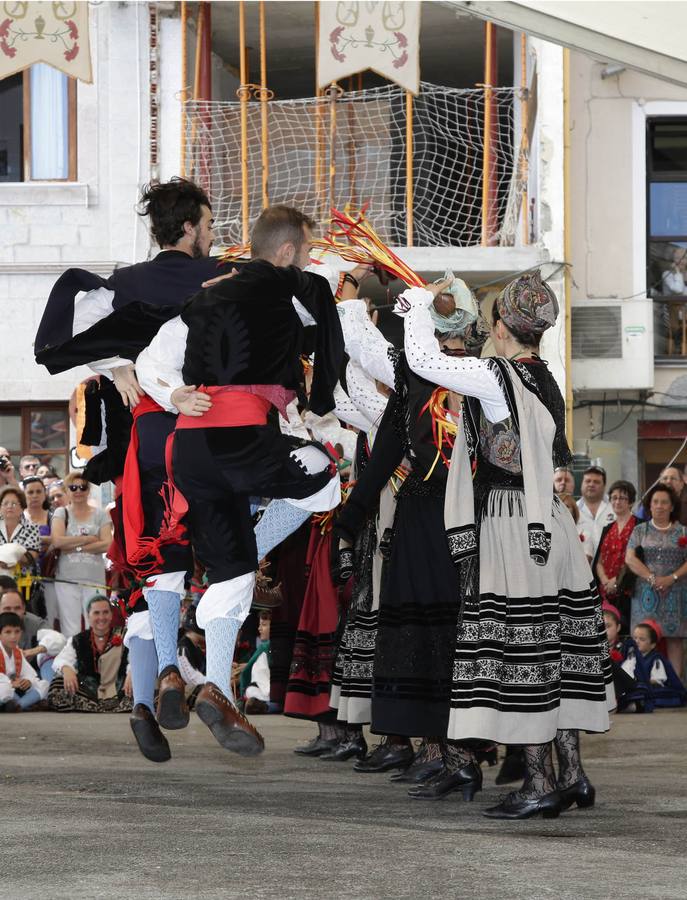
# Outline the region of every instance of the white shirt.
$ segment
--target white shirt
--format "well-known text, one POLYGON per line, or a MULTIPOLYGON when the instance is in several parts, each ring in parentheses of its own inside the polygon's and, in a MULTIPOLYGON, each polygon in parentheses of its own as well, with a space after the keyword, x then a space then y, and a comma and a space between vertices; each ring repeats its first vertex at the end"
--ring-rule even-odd
MULTIPOLYGON (((3 655, 5 663, 5 673, 0 673, 0 703, 5 703, 14 698, 14 689, 11 683, 12 678, 17 674, 15 670, 14 656, 7 653, 2 645, 0 645, 0 651, 3 655)), ((31 687, 37 689, 41 700, 47 697, 49 686, 49 681, 40 679, 33 668, 26 659, 22 657, 22 664, 18 677, 22 679, 28 679, 31 683, 31 687)))
POLYGON ((601 534, 605 526, 616 520, 610 502, 603 499, 598 508, 595 517, 587 506, 583 498, 577 501, 578 508, 580 513, 579 524, 586 527, 592 535, 595 548, 599 543, 601 538, 601 534))

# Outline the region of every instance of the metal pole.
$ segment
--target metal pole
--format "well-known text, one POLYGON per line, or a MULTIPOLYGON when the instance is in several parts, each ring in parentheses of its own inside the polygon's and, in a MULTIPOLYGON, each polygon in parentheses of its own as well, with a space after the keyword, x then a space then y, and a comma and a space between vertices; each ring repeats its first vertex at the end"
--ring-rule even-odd
POLYGON ((184 178, 186 174, 186 139, 187 117, 186 109, 188 78, 187 37, 187 26, 188 12, 186 0, 182 0, 181 5, 181 124, 180 147, 180 173, 184 178))
POLYGON ((571 266, 571 206, 570 173, 571 138, 570 111, 570 52, 568 48, 563 48, 563 129, 564 133, 563 156, 564 210, 564 260, 566 264, 564 268, 565 330, 565 387, 566 409, 566 432, 569 445, 573 447, 573 398, 572 375, 572 323, 571 300, 572 289, 571 266))
POLYGON ((268 99, 267 76, 266 43, 265 7, 264 0, 260 0, 259 7, 260 41, 260 68, 261 88, 260 92, 261 118, 262 182, 262 204, 264 210, 269 204, 268 188, 269 176, 269 145, 268 122, 268 99))
MULTIPOLYGON (((324 149, 323 130, 323 115, 322 104, 318 102, 315 107, 316 156, 315 157, 315 201, 316 217, 320 215, 323 199, 322 182, 324 165, 323 164, 324 149)), ((323 93, 319 86, 319 0, 315 4, 315 49, 316 71, 316 97, 321 97, 323 93)))
POLYGON ((413 178, 413 96, 410 91, 406 91, 406 224, 406 240, 408 248, 413 246, 414 217, 413 198, 414 189, 413 178))
POLYGON ((328 192, 329 200, 329 211, 334 206, 335 202, 336 166, 335 146, 336 140, 337 114, 336 103, 339 88, 338 83, 334 82, 328 87, 329 95, 330 124, 329 131, 330 148, 329 161, 329 188, 328 192))
POLYGON ((239 0, 240 78, 241 84, 238 92, 240 101, 241 160, 241 188, 242 242, 247 245, 249 238, 249 218, 248 145, 247 135, 248 127, 248 107, 249 89, 247 85, 246 35, 245 26, 245 0, 239 0))
POLYGON ((495 211, 492 193, 493 159, 492 141, 495 116, 493 93, 496 59, 494 38, 496 29, 492 22, 485 22, 485 67, 484 90, 484 130, 483 163, 482 218, 481 243, 484 247, 490 244, 494 231, 494 217, 495 211))
POLYGON ((521 66, 521 138, 520 163, 522 168, 519 174, 523 186, 521 207, 522 215, 522 238, 524 246, 529 243, 528 202, 528 166, 529 144, 528 124, 529 106, 527 75, 527 35, 522 31, 520 44, 521 66))

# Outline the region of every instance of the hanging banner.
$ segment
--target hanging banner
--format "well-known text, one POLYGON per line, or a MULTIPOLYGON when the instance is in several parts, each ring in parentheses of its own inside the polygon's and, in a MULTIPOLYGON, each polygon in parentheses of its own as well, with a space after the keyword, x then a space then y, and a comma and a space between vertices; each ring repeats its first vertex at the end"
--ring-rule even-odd
POLYGON ((421 3, 410 0, 402 2, 338 2, 326 0, 319 3, 318 87, 322 88, 356 73, 370 69, 415 94, 419 92, 419 31, 421 3))
POLYGON ((89 2, 10 2, 4 0, 0 5, 0 79, 25 69, 36 63, 45 63, 58 69, 68 75, 88 83, 92 82, 89 35, 89 2))

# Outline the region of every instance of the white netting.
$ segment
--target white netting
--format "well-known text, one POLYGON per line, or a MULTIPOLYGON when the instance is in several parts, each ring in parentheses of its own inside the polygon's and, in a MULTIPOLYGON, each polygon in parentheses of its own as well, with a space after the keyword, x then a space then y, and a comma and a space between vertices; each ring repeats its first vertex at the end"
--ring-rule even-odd
MULTIPOLYGON (((331 100, 326 98, 268 101, 269 202, 293 204, 319 221, 326 220, 330 206, 368 204, 368 219, 387 245, 406 245, 406 119, 405 92, 394 85, 343 94, 335 100, 335 136, 331 153, 331 100), (332 197, 330 191, 329 172, 332 161, 336 172, 332 197)), ((414 242, 417 246, 475 246, 482 242, 485 99, 484 89, 461 90, 422 83, 421 92, 414 100, 413 126, 414 242)), ((212 204, 218 241, 224 244, 239 244, 242 234, 241 201, 241 115, 239 102, 187 101, 186 108, 187 175, 205 186, 212 204)), ((514 108, 518 91, 512 88, 494 88, 491 93, 491 140, 490 243, 511 244, 518 218, 522 184, 514 167, 514 108)), ((262 130, 260 102, 247 103, 249 221, 251 226, 262 210, 262 130)))

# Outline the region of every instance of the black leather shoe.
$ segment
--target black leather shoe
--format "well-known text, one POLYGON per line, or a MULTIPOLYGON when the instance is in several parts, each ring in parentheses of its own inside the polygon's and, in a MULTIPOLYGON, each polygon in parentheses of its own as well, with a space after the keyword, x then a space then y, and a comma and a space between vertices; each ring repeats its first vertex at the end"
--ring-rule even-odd
POLYGON ((575 802, 579 808, 589 808, 594 806, 595 800, 595 789, 586 776, 585 776, 567 788, 559 788, 558 790, 561 797, 562 810, 568 810, 575 802))
POLYGON ((372 752, 355 764, 354 771, 361 773, 380 773, 400 768, 406 769, 411 763, 414 755, 411 745, 383 743, 374 748, 372 752))
POLYGON ((163 734, 152 712, 143 704, 136 704, 133 709, 129 720, 131 728, 139 748, 144 757, 153 762, 165 762, 171 759, 171 753, 168 741, 163 734))
POLYGON ((482 774, 479 765, 475 763, 471 763, 456 771, 450 771, 443 767, 438 773, 428 780, 409 789, 408 794, 411 798, 423 800, 438 800, 456 791, 461 791, 464 800, 472 801, 475 793, 482 789, 482 774))
POLYGON ((477 763, 481 765, 482 763, 486 762, 490 768, 496 765, 498 757, 497 756, 497 747, 494 746, 487 749, 476 749, 474 752, 477 763))
POLYGON ((524 754, 522 750, 514 750, 507 753, 494 782, 498 785, 520 782, 524 780, 526 773, 524 754))
POLYGON ((322 753, 330 751, 338 745, 337 739, 329 740, 325 740, 319 735, 308 743, 295 748, 293 752, 300 755, 309 756, 320 756, 322 753))
POLYGON ((501 803, 496 806, 486 809, 483 814, 486 817, 498 819, 528 819, 541 813, 545 819, 557 818, 562 810, 561 794, 556 790, 539 798, 531 800, 517 800, 513 794, 508 795, 501 803))
POLYGON ((440 758, 431 761, 420 763, 414 762, 405 770, 391 775, 390 780, 395 783, 420 784, 431 778, 439 772, 443 767, 443 760, 440 758))
POLYGON ((359 760, 367 754, 367 745, 364 738, 361 734, 359 737, 353 740, 343 741, 330 750, 320 754, 319 759, 329 761, 345 761, 356 756, 359 760))

